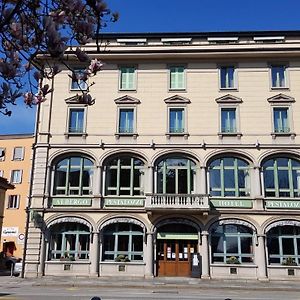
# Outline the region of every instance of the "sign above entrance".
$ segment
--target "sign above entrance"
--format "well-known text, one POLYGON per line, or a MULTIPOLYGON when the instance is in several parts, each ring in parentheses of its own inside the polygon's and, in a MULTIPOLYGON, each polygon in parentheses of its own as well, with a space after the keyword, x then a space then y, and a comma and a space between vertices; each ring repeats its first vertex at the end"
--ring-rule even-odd
POLYGON ((285 200, 287 201, 281 200, 266 200, 265 203, 266 208, 273 209, 300 209, 300 201, 293 201, 285 200))
POLYGON ((52 205, 55 206, 91 206, 92 202, 92 199, 90 198, 52 198, 52 205))
POLYGON ((198 240, 198 234, 196 233, 183 233, 165 232, 161 232, 157 233, 157 239, 161 239, 178 240, 198 240))
POLYGON ((252 200, 248 200, 242 199, 244 200, 223 199, 211 199, 210 201, 213 207, 218 208, 252 208, 253 206, 252 200))
POLYGON ((110 206, 114 206, 131 207, 144 207, 144 199, 140 198, 106 198, 104 202, 104 203, 106 207, 110 206))

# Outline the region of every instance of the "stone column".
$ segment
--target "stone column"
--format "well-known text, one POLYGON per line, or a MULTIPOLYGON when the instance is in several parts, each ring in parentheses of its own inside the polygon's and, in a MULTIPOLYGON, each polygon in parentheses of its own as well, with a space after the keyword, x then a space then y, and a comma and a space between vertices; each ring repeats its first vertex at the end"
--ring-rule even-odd
POLYGON ((208 279, 210 278, 209 265, 209 257, 208 238, 208 233, 207 231, 203 231, 202 234, 202 251, 201 255, 202 259, 202 266, 201 279, 208 279))
POLYGON ((253 170, 252 168, 251 179, 251 195, 255 202, 254 204, 254 208, 258 210, 262 210, 264 209, 262 191, 261 187, 261 183, 263 179, 261 176, 260 167, 258 166, 254 166, 253 170))
POLYGON ((102 167, 100 166, 96 166, 94 170, 95 170, 95 172, 93 180, 93 193, 94 197, 93 198, 92 207, 96 208, 100 208, 101 206, 101 191, 102 183, 101 185, 102 173, 102 167))
POLYGON ((147 235, 147 241, 145 257, 146 259, 145 273, 145 277, 153 277, 153 234, 152 232, 148 232, 147 235))
POLYGON ((153 193, 154 191, 153 180, 154 174, 153 170, 154 172, 154 168, 153 166, 149 166, 147 172, 147 177, 145 181, 145 192, 148 193, 153 193))
POLYGON ((91 266, 90 275, 93 276, 98 276, 99 257, 99 232, 92 232, 92 241, 90 249, 90 258, 91 266))
POLYGON ((257 247, 256 248, 256 264, 258 267, 257 272, 258 270, 258 274, 257 275, 259 280, 266 280, 267 278, 267 274, 266 270, 267 270, 266 260, 265 241, 265 235, 260 234, 262 235, 257 235, 258 243, 257 247))
POLYGON ((201 166, 200 169, 200 177, 198 182, 197 180, 197 184, 199 181, 199 186, 198 190, 200 194, 207 194, 206 189, 207 189, 206 186, 206 168, 205 166, 201 166))

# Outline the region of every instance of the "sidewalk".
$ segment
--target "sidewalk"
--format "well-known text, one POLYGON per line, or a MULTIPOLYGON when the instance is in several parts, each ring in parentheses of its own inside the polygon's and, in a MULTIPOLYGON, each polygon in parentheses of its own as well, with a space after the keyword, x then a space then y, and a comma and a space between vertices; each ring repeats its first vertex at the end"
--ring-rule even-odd
POLYGON ((300 286, 299 281, 270 281, 264 282, 253 280, 219 280, 215 279, 211 280, 202 280, 195 278, 182 278, 158 277, 149 279, 130 277, 101 277, 97 278, 79 277, 60 277, 48 276, 40 278, 28 278, 23 279, 18 277, 0 276, 0 288, 16 286, 20 287, 24 286, 49 287, 103 287, 144 288, 154 289, 160 287, 158 288, 197 289, 237 289, 264 290, 282 291, 289 289, 300 292, 300 286))

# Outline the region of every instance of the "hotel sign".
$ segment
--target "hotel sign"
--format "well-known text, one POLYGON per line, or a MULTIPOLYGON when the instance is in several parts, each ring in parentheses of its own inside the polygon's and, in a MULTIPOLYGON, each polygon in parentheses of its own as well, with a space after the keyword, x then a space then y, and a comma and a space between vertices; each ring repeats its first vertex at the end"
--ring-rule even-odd
POLYGON ((293 201, 285 200, 287 201, 281 200, 266 200, 265 203, 266 208, 273 209, 300 209, 300 201, 293 201))
POLYGON ((91 206, 92 202, 92 199, 90 198, 52 198, 52 205, 55 206, 91 206))
POLYGON ((213 207, 218 208, 251 208, 253 207, 252 200, 244 200, 220 199, 211 199, 210 201, 213 207))
POLYGON ((106 198, 104 202, 106 207, 110 206, 114 206, 131 207, 144 207, 144 199, 140 198, 133 199, 127 198, 120 199, 116 198, 106 198))
POLYGON ((2 230, 2 237, 17 237, 18 235, 18 227, 3 227, 2 230))

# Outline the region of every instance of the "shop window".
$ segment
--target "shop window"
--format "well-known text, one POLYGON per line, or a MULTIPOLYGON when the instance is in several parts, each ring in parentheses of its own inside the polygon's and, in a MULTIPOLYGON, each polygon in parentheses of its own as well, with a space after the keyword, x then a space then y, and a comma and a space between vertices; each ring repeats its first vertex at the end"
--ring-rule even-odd
POLYGON ((224 225, 219 225, 212 230, 211 237, 212 263, 242 264, 243 263, 253 263, 254 255, 253 230, 250 228, 243 225, 229 224, 222 224, 224 225))
POLYGON ((106 226, 103 231, 103 236, 104 240, 103 245, 103 261, 120 261, 124 262, 137 261, 143 261, 143 229, 139 226, 134 224, 128 223, 117 223, 106 226))
POLYGON ((237 158, 231 157, 226 157, 213 160, 209 166, 210 192, 210 196, 227 197, 235 197, 250 196, 250 181, 249 166, 247 162, 243 160, 237 158))
POLYGON ((50 230, 50 237, 49 260, 54 260, 58 259, 63 260, 74 260, 89 259, 90 233, 89 229, 86 225, 75 223, 61 223, 52 226, 50 230))
POLYGON ((267 233, 267 237, 268 257, 269 264, 278 264, 290 266, 293 265, 300 265, 300 227, 289 225, 284 226, 278 226, 273 228, 267 233))
POLYGON ((189 194, 195 191, 194 183, 195 185, 195 176, 196 166, 194 162, 189 159, 180 157, 171 157, 162 160, 158 163, 157 168, 157 193, 185 194, 189 194))
POLYGON ((263 165, 264 188, 266 197, 286 197, 291 198, 296 197, 300 197, 300 162, 294 159, 282 157, 277 157, 267 160, 263 165))
POLYGON ((109 161, 106 167, 106 195, 118 195, 116 196, 127 195, 134 196, 143 194, 143 183, 144 167, 144 163, 139 159, 127 156, 115 158, 109 161))
POLYGON ((84 195, 88 195, 92 194, 93 163, 88 159, 83 157, 75 156, 66 158, 60 161, 55 165, 54 176, 54 182, 53 195, 77 195, 79 196, 84 195))

